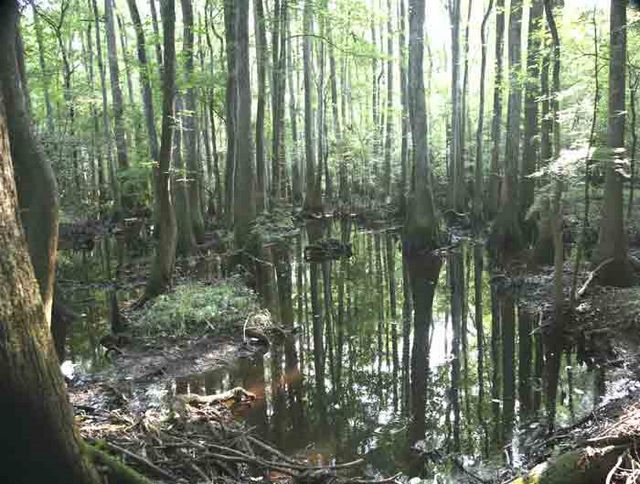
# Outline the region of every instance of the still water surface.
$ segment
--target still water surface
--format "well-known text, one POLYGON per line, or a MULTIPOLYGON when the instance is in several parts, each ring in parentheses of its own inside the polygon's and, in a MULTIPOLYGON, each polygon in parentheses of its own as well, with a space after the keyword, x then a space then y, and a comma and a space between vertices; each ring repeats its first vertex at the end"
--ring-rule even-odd
MULTIPOLYGON (((410 372, 413 337, 410 296, 406 292, 398 232, 391 229, 366 230, 346 221, 313 227, 308 233, 312 239, 331 237, 352 245, 353 257, 317 262, 304 262, 303 249, 310 240, 306 233, 293 238, 286 251, 267 246, 260 258, 266 261, 256 284, 275 320, 288 330, 286 335, 275 339, 267 351, 237 361, 230 366, 178 379, 175 383, 176 393, 214 394, 239 385, 259 396, 254 405, 237 414, 255 431, 289 453, 303 455, 318 463, 365 458, 372 474, 389 475, 401 470, 408 476, 459 482, 472 479, 460 466, 486 479, 497 479, 497 468, 507 465, 522 466, 526 449, 545 426, 545 389, 548 385, 542 336, 537 328, 541 320, 541 304, 529 297, 526 285, 514 286, 507 279, 489 272, 481 249, 468 241, 444 255, 434 300, 431 326, 428 337, 429 372, 412 380, 410 372), (427 383, 424 429, 417 429, 424 438, 416 442, 408 437, 416 431, 409 401, 413 384, 427 383)), ((561 426, 580 418, 598 404, 606 389, 604 370, 591 364, 589 368, 571 351, 563 354, 557 379, 556 423, 561 426)), ((105 316, 112 289, 90 285, 75 295, 76 305, 85 306, 80 323, 70 338, 71 357, 88 368, 105 364, 97 340, 105 331, 105 316), (94 298, 106 302, 102 305, 88 304, 94 298)), ((101 261, 94 270, 98 274, 114 270, 101 261)))

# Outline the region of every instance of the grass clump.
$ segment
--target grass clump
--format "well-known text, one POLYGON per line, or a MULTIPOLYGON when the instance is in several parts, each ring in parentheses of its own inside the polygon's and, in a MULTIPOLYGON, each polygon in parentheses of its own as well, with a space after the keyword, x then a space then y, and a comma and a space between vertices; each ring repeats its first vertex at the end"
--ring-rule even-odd
POLYGON ((258 310, 256 295, 249 289, 238 281, 232 278, 212 284, 206 284, 197 282, 178 285, 172 292, 156 298, 150 306, 143 311, 137 319, 137 330, 148 336, 157 336, 214 335, 230 333, 243 323, 247 317, 258 310))

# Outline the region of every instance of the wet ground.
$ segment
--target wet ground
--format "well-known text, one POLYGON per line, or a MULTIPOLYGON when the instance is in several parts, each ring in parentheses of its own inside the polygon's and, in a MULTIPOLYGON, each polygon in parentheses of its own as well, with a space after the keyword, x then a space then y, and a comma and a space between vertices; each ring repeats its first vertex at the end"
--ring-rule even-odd
MULTIPOLYGON (((257 395, 254 403, 236 412, 236 418, 288 454, 302 456, 317 464, 365 458, 370 476, 392 475, 401 470, 405 480, 418 477, 441 482, 500 482, 511 471, 527 466, 544 454, 539 444, 547 438, 549 409, 554 408, 556 429, 574 425, 609 401, 638 394, 636 342, 620 336, 623 330, 637 332, 636 306, 621 310, 632 295, 597 289, 585 298, 564 336, 558 374, 548 371, 548 328, 552 312, 549 271, 533 272, 521 268, 515 277, 490 271, 482 250, 464 240, 442 256, 444 261, 437 284, 428 339, 429 371, 412 380, 410 372, 413 335, 398 235, 395 230, 370 230, 346 221, 315 226, 310 233, 312 240, 332 238, 351 245, 353 256, 306 263, 302 253, 310 238, 304 231, 291 239, 286 257, 274 247, 266 247, 260 259, 265 262, 256 283, 275 322, 287 331, 273 334, 269 348, 244 346, 241 337, 180 341, 157 341, 147 347, 134 347, 114 359, 105 358, 99 339, 111 328, 109 314, 114 291, 121 302, 135 297, 143 255, 131 256, 117 244, 104 242, 91 253, 66 254, 62 287, 80 316, 70 336, 68 359, 74 362, 77 376, 70 389, 76 405, 99 405, 97 387, 106 383, 138 413, 153 408, 162 410, 174 394, 215 394, 240 386, 257 395), (427 386, 423 439, 412 441, 409 430, 415 431, 409 401, 413 387, 422 383, 427 386), (555 406, 549 403, 549 389, 556 389, 555 406)), ((200 277, 214 281, 220 274, 218 262, 187 264, 185 269, 197 267, 200 277)))

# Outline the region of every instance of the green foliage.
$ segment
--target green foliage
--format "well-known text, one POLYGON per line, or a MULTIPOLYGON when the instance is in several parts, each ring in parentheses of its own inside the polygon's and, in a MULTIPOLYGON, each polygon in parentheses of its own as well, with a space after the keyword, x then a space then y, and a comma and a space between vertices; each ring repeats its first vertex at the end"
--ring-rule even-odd
POLYGON ((201 335, 206 334, 217 335, 231 332, 236 326, 243 323, 246 318, 258 308, 255 294, 237 280, 230 279, 209 285, 201 283, 186 283, 178 286, 170 293, 159 297, 153 301, 152 305, 141 312, 134 326, 135 330, 150 335, 158 336, 163 335, 168 336, 201 335))
POLYGON ((148 162, 140 162, 125 170, 121 170, 118 174, 121 186, 123 196, 129 196, 135 201, 135 205, 141 205, 143 206, 151 204, 151 189, 150 184, 152 163, 148 162))

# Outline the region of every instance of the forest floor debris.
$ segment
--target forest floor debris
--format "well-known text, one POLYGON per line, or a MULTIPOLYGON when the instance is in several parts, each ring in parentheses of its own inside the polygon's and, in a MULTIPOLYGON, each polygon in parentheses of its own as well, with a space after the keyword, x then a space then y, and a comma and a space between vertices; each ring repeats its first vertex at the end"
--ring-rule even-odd
POLYGON ((339 464, 334 462, 316 466, 303 457, 288 456, 257 436, 234 418, 232 410, 236 406, 250 405, 255 396, 240 387, 224 393, 203 398, 190 395, 169 396, 170 406, 165 409, 149 409, 136 415, 124 412, 120 409, 76 407, 79 427, 84 438, 115 455, 119 455, 129 465, 154 482, 223 483, 256 482, 305 483, 358 483, 395 482, 395 476, 386 479, 370 480, 354 477, 361 473, 364 461, 360 460, 339 464))

